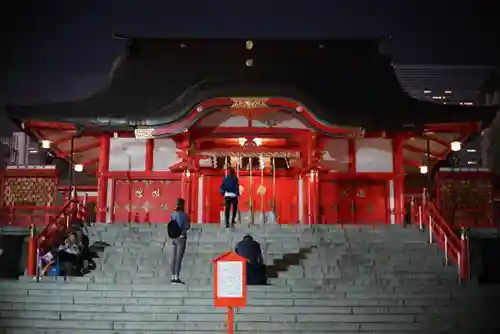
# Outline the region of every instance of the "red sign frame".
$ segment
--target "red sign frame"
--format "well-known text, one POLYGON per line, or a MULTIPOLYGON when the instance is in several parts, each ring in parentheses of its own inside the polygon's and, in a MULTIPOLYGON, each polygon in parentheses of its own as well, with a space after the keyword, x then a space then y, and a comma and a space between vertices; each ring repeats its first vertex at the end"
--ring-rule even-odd
POLYGON ((231 308, 238 307, 245 307, 247 302, 247 292, 246 271, 246 267, 247 259, 239 255, 232 251, 228 251, 220 255, 212 260, 213 264, 214 285, 214 307, 227 307, 231 308), (219 281, 218 272, 218 265, 223 262, 238 262, 242 264, 242 297, 226 298, 222 298, 218 297, 218 285, 219 281))

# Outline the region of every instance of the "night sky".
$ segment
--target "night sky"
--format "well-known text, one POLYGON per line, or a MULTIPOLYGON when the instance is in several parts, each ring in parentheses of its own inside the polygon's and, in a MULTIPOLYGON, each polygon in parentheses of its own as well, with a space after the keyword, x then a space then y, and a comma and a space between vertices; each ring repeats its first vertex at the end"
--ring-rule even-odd
POLYGON ((384 49, 399 63, 417 63, 492 64, 500 62, 500 13, 498 0, 472 0, 466 1, 430 0, 306 0, 182 0, 143 0, 139 1, 119 0, 81 0, 77 1, 59 0, 17 0, 0 2, 2 45, 0 55, 0 100, 24 104, 82 99, 101 87, 108 74, 111 63, 123 49, 124 41, 111 39, 114 33, 130 36, 180 37, 307 38, 385 38, 384 49))

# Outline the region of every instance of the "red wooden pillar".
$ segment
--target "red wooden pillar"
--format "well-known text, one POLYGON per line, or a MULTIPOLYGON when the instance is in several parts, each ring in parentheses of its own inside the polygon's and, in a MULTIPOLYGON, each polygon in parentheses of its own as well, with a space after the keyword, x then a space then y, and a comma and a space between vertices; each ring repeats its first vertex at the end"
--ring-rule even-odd
POLYGON ((313 174, 312 185, 312 201, 313 209, 312 207, 313 217, 313 224, 319 224, 320 222, 320 212, 319 208, 320 204, 319 197, 319 175, 318 170, 315 170, 313 174))
POLYGON ((106 222, 107 206, 107 179, 106 174, 109 170, 110 140, 109 136, 103 134, 100 139, 100 148, 98 166, 98 172, 97 176, 98 180, 97 195, 96 221, 102 223, 106 222))
POLYGON ((393 181, 394 183, 394 202, 395 224, 403 224, 404 220, 405 209, 404 200, 404 180, 403 157, 403 138, 400 136, 395 136, 393 139, 393 167, 395 176, 393 181))
POLYGON ((348 142, 348 164, 349 162, 348 169, 348 173, 351 174, 355 174, 356 172, 356 139, 349 139, 348 142))
POLYGON ((147 139, 146 144, 145 164, 145 170, 150 172, 153 170, 154 158, 154 139, 147 139))

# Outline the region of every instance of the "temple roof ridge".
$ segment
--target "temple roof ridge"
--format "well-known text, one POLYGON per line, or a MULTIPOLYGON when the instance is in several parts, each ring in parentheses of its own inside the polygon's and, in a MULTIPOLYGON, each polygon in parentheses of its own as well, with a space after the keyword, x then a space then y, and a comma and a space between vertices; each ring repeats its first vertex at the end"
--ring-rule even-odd
POLYGON ((243 96, 264 96, 294 99, 303 104, 322 121, 351 127, 356 126, 372 129, 399 129, 405 124, 441 123, 453 118, 464 121, 491 121, 493 116, 489 109, 480 107, 445 106, 413 99, 403 89, 393 69, 391 58, 379 52, 377 40, 279 40, 252 40, 251 45, 245 43, 250 39, 180 39, 137 38, 129 40, 126 53, 113 62, 109 83, 92 96, 81 101, 29 106, 6 105, 8 115, 15 119, 44 119, 132 129, 138 126, 158 126, 178 121, 184 117, 203 100, 220 97, 243 96))

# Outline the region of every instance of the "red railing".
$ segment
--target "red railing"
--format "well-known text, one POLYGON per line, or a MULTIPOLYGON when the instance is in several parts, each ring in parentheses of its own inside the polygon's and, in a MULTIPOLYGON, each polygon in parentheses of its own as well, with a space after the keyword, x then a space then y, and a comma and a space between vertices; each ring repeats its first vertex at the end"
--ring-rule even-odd
POLYGON ((24 205, 8 205, 4 207, 3 218, 4 223, 18 227, 29 227, 30 225, 41 226, 46 226, 63 210, 64 206, 46 206, 24 205))
POLYGON ((422 231, 426 225, 429 236, 429 243, 436 242, 444 252, 446 266, 450 263, 457 265, 459 281, 462 282, 469 280, 469 251, 467 231, 462 227, 459 234, 447 223, 439 211, 432 202, 424 197, 421 201, 413 201, 412 206, 412 220, 418 224, 422 231))
POLYGON ((70 200, 62 207, 57 215, 53 215, 44 229, 37 235, 35 235, 35 226, 32 224, 30 228, 28 250, 27 273, 28 276, 38 276, 37 265, 40 253, 47 250, 54 245, 59 245, 63 240, 71 228, 71 224, 75 221, 80 219, 88 221, 88 200, 87 195, 85 195, 82 202, 79 201, 75 189, 73 189, 70 200))

